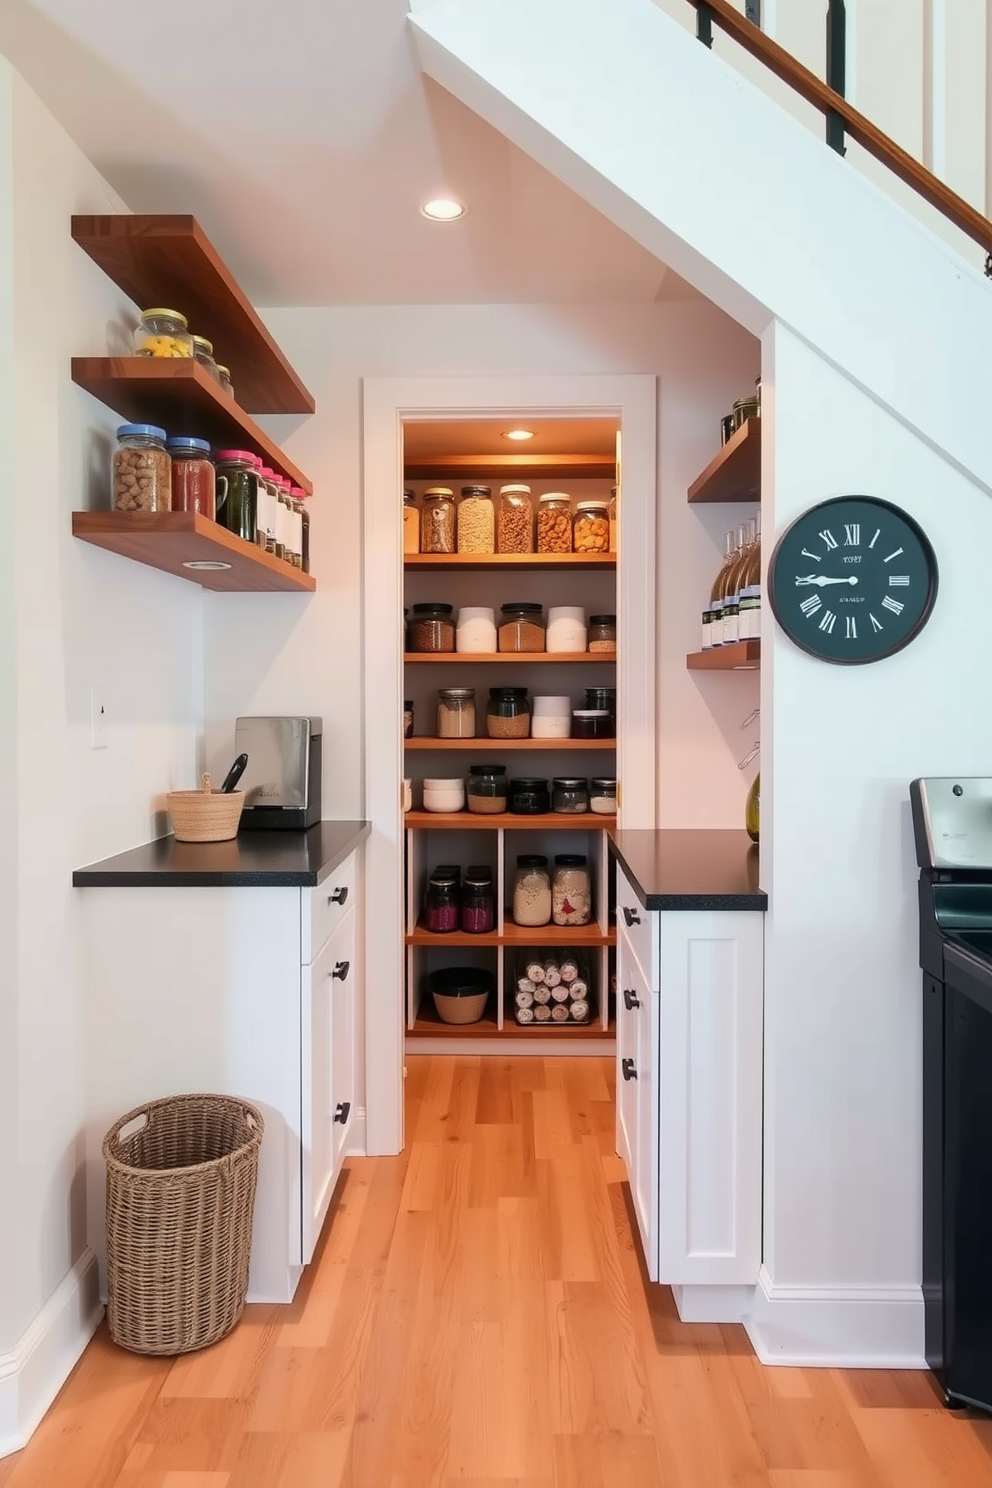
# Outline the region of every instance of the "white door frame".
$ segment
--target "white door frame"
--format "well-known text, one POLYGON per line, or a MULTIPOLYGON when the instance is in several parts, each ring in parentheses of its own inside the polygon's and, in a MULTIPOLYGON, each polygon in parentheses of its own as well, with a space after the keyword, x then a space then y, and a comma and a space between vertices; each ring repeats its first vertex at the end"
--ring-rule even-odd
POLYGON ((654 828, 656 785, 656 511, 658 382, 653 375, 525 376, 369 379, 363 381, 364 463, 364 628, 365 814, 372 824, 366 850, 365 1022, 367 1150, 370 1155, 395 1154, 403 1148, 403 1097, 404 1009, 402 751, 403 654, 401 616, 403 605, 402 503, 404 423, 491 417, 514 423, 542 417, 618 417, 623 437, 623 488, 621 493, 618 574, 618 775, 621 785, 621 821, 626 828, 654 828))

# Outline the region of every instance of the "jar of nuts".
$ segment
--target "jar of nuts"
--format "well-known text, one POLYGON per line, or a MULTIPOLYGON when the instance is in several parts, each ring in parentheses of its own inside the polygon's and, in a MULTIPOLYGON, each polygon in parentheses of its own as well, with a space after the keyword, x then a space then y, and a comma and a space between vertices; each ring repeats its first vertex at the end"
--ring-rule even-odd
POLYGON ((550 492, 540 498, 537 521, 537 547, 539 553, 570 553, 572 549, 572 521, 570 496, 561 492, 550 492))
POLYGON ((450 487, 434 486, 424 490, 421 519, 421 549, 422 553, 451 554, 456 553, 456 521, 454 495, 450 487))
POLYGON ((586 501, 577 503, 573 527, 573 541, 574 551, 578 553, 601 552, 608 552, 610 532, 609 521, 609 507, 607 501, 586 501))
POLYGON ((118 444, 113 459, 113 499, 115 508, 120 511, 165 512, 171 510, 171 459, 165 447, 166 432, 157 426, 142 424, 124 424, 117 429, 118 444))
POLYGON ((503 553, 530 553, 534 551, 534 519, 530 485, 524 484, 510 484, 500 487, 500 505, 498 531, 498 552, 503 553))
POLYGON ((495 550, 495 520, 491 488, 484 485, 463 486, 457 516, 457 547, 459 553, 472 554, 492 554, 495 550))

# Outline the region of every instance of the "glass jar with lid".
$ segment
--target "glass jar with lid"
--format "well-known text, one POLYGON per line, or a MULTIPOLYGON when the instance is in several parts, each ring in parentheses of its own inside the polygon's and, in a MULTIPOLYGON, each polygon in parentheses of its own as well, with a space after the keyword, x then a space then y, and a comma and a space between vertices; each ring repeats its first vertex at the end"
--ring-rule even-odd
POLYGON ((550 923, 552 914, 551 884, 547 856, 526 854, 517 856, 512 903, 512 916, 515 924, 526 927, 540 927, 550 923))
POLYGON ((550 795, 547 778, 511 778, 509 810, 515 814, 530 815, 544 814, 550 811, 550 795))
POLYGON ((421 518, 421 549, 422 553, 451 554, 456 553, 456 512, 453 489, 442 486, 431 486, 424 491, 421 518))
POLYGON ((194 358, 215 382, 220 384, 220 376, 217 365, 213 355, 213 345, 207 338, 194 334, 191 338, 194 358))
POLYGON ((259 457, 253 457, 258 475, 257 541, 259 546, 274 556, 278 556, 278 546, 279 506, 275 474, 259 457))
POLYGON ((294 538, 293 563, 296 568, 303 571, 303 556, 304 510, 303 491, 290 484, 287 489, 292 509, 294 526, 294 538))
POLYGON ((537 548, 539 553, 554 554, 570 553, 572 549, 572 527, 571 498, 564 492, 550 492, 540 497, 537 520, 537 548))
POLYGON ((227 480, 222 476, 218 482, 214 465, 210 458, 210 446, 207 441, 190 436, 175 436, 167 439, 166 445, 171 461, 172 510, 194 512, 215 520, 218 509, 223 507, 227 493, 227 480), (219 504, 217 488, 219 483, 221 488, 219 504))
POLYGON ((604 615, 590 615, 588 627, 588 649, 590 653, 615 654, 617 646, 616 615, 602 614, 604 615))
POLYGON ((604 553, 609 551, 609 507, 606 501, 586 501, 577 503, 573 527, 573 548, 576 553, 604 553))
POLYGON ((615 724, 617 691, 615 687, 604 687, 597 686, 585 688, 585 710, 606 710, 615 724))
POLYGON ((500 652, 522 652, 539 653, 545 651, 546 637, 543 608, 539 603, 519 602, 501 606, 501 615, 498 636, 498 648, 500 652))
POLYGON ((465 870, 461 899, 461 927, 464 932, 482 934, 491 932, 495 927, 495 902, 492 869, 485 865, 471 865, 465 870))
POLYGON ((415 493, 412 488, 405 488, 403 495, 403 548, 404 554, 417 554, 420 550, 420 513, 417 506, 415 493))
POLYGON ((590 785, 590 805, 592 812, 602 815, 615 815, 617 810, 617 782, 615 778, 608 777, 592 778, 590 785))
POLYGON ((491 739, 520 739, 529 737, 531 715, 526 688, 496 686, 490 688, 487 709, 487 733, 491 739))
POLYGON ((165 445, 166 433, 160 427, 148 424, 123 424, 117 430, 117 445, 113 459, 113 499, 115 509, 121 511, 165 512, 171 510, 171 461, 165 445))
POLYGON ((592 909, 591 880, 586 856, 578 854, 556 854, 552 883, 552 919, 555 924, 561 926, 583 926, 590 922, 592 909))
POLYGON ((272 479, 276 489, 278 508, 276 528, 277 556, 290 564, 293 560, 293 547, 294 539, 292 507, 284 479, 275 474, 272 479))
POLYGON ((234 391, 230 371, 227 367, 217 363, 218 379, 223 390, 233 399, 234 395, 234 391))
POLYGON ((409 644, 411 652, 419 653, 430 652, 453 652, 455 648, 455 637, 454 610, 451 604, 426 602, 413 605, 410 617, 409 644))
POLYGON ((469 811, 478 814, 498 814, 506 812, 508 804, 509 788, 505 766, 491 764, 470 765, 467 786, 467 803, 469 811))
POLYGON ((589 812, 589 796, 587 779, 572 777, 557 777, 552 780, 552 811, 561 814, 584 814, 589 812))
POLYGON ((140 323, 134 334, 134 347, 137 355, 155 358, 193 358, 193 346, 186 317, 174 310, 165 308, 152 308, 142 311, 140 323))
POLYGON ((514 483, 501 486, 498 526, 498 552, 503 553, 531 553, 534 549, 534 516, 530 485, 514 483))
POLYGON ((310 570, 310 513, 307 505, 308 493, 303 488, 294 486, 290 489, 294 502, 299 504, 301 524, 301 565, 302 571, 309 574, 310 570))
POLYGON ((476 719, 475 690, 471 688, 452 688, 438 690, 437 719, 437 738, 474 738, 476 731, 476 719))
POLYGON ((495 516, 491 488, 485 485, 469 485, 461 487, 461 498, 457 514, 457 548, 459 553, 472 554, 492 554, 495 550, 495 516))
POLYGON ((219 519, 226 528, 250 542, 255 542, 257 537, 261 479, 257 457, 248 451, 235 449, 221 449, 215 455, 217 478, 226 480, 227 495, 219 519))
POLYGON ((429 933, 449 933, 457 930, 459 925, 459 909, 458 876, 451 868, 437 868, 430 874, 425 901, 425 927, 429 933))

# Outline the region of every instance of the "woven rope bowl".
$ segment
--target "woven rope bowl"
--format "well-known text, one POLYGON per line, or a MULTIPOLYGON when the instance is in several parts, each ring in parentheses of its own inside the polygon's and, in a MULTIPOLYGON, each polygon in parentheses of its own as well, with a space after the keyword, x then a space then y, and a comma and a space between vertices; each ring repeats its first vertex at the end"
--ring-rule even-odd
POLYGON ((151 1355, 181 1355, 217 1342, 233 1329, 245 1309, 259 1149, 265 1128, 257 1109, 237 1098, 206 1094, 189 1094, 152 1101, 122 1116, 106 1135, 102 1149, 107 1168, 106 1226, 109 1331, 114 1342, 130 1351, 151 1355))
POLYGON ((233 791, 228 793, 212 790, 209 773, 201 776, 201 788, 197 790, 171 792, 167 794, 167 806, 176 841, 205 843, 232 840, 237 834, 245 796, 244 791, 233 791))

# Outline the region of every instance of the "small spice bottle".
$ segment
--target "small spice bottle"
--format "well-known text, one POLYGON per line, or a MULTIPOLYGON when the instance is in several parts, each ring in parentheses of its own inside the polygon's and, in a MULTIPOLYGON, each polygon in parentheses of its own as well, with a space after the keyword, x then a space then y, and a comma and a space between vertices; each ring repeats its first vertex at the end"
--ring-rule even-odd
POLYGON ((437 711, 437 737, 442 738, 475 738, 476 728, 475 690, 470 688, 439 689, 437 711))
POLYGON ((308 495, 302 488, 293 486, 292 493, 294 503, 298 503, 300 512, 302 545, 301 558, 302 571, 310 574, 310 513, 307 505, 308 495))
POLYGON ((417 554, 420 550, 420 513, 417 507, 415 493, 411 488, 405 488, 403 496, 403 548, 404 554, 417 554))
POLYGON ((191 338, 194 359, 199 363, 213 380, 219 384, 221 380, 218 367, 213 355, 213 345, 208 339, 194 334, 191 338))
POLYGON ((428 487, 424 492, 421 519, 421 551, 425 553, 442 554, 453 554, 456 550, 456 512, 453 492, 451 488, 440 486, 428 487))
POLYGON ((217 363, 217 370, 221 387, 229 396, 234 397, 234 391, 230 371, 227 367, 217 363))

